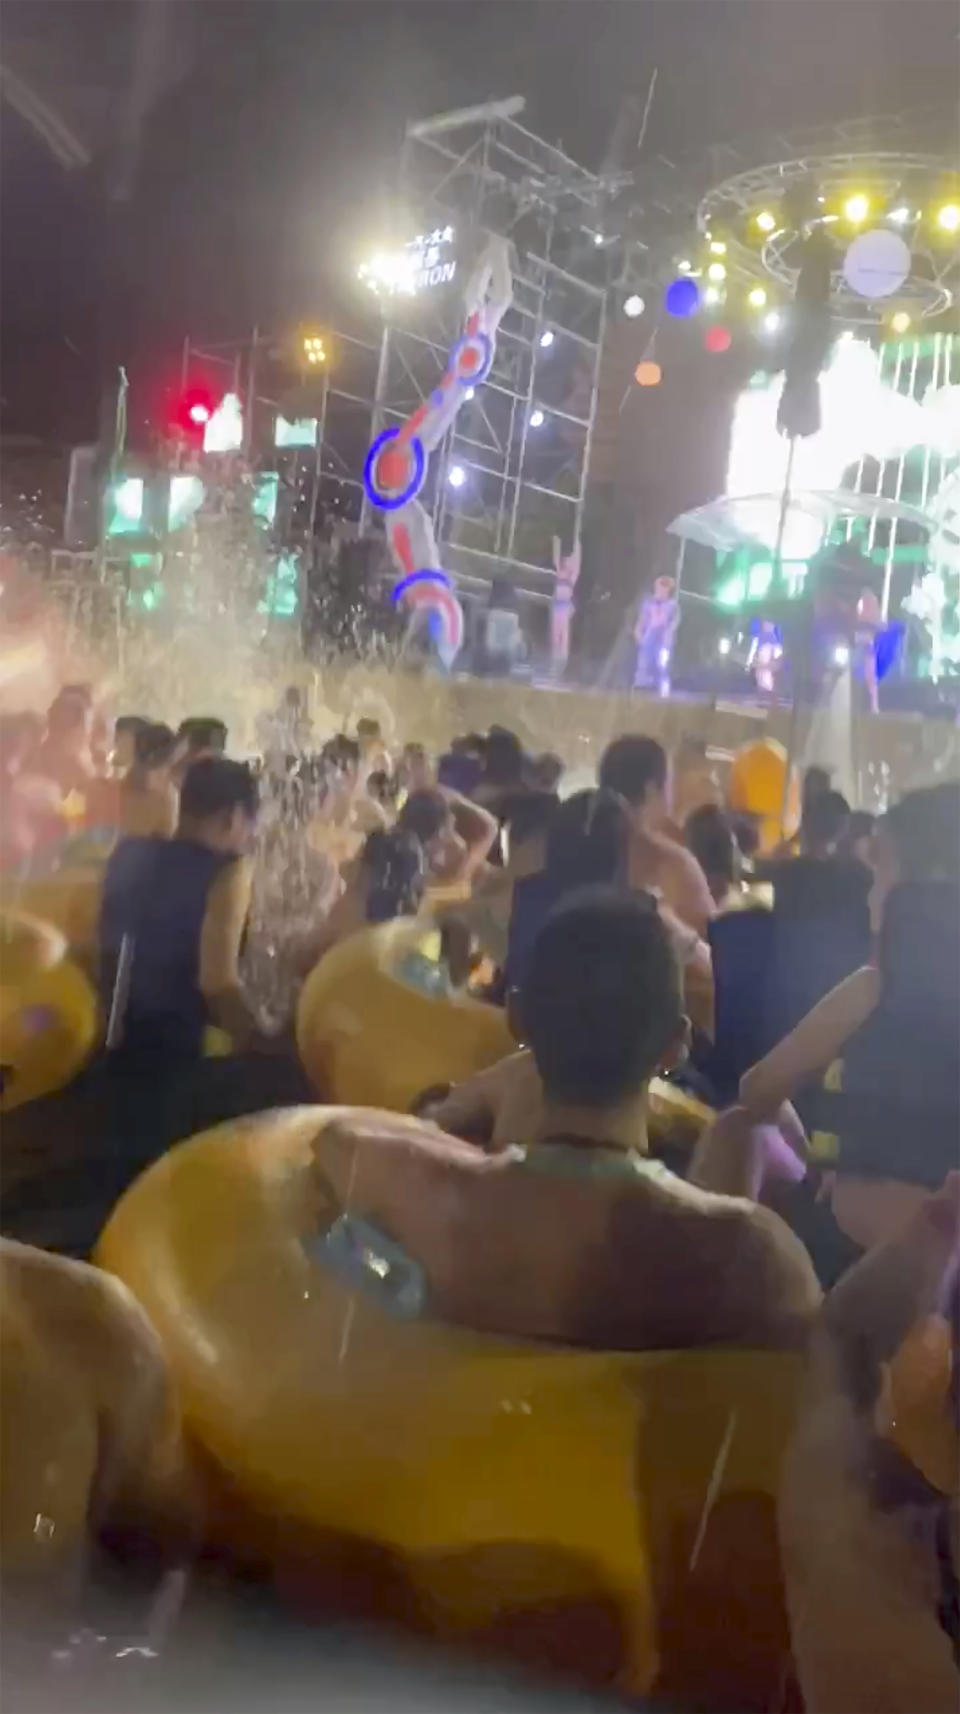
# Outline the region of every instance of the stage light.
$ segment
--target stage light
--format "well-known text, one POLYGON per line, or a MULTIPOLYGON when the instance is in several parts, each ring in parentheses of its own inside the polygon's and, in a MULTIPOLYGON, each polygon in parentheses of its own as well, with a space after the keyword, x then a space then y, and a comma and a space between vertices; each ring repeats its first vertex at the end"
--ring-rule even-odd
POLYGON ((545 329, 541 334, 539 342, 541 348, 546 349, 550 347, 554 342, 555 337, 554 332, 550 329, 545 329))
POLYGON ((305 335, 302 341, 302 348, 306 362, 312 366, 319 366, 326 362, 327 355, 323 338, 316 335, 305 335))
POLYGON ((841 668, 848 666, 850 662, 850 648, 845 644, 839 644, 832 650, 832 659, 834 664, 841 668))
POLYGON ((176 404, 174 416, 174 425, 183 434, 197 441, 202 441, 203 433, 214 414, 216 402, 212 393, 205 387, 191 387, 181 394, 176 404))
POLYGON ((732 647, 731 639, 726 636, 721 636, 718 641, 717 647, 718 653, 722 656, 727 656, 731 653, 732 647))
POLYGON ((529 420, 529 426, 534 429, 541 427, 545 421, 544 412, 538 408, 532 411, 529 420))
POLYGON ((662 372, 660 366, 652 360, 643 360, 635 369, 634 376, 636 383, 642 387, 649 387, 658 385, 662 378, 662 372))
POLYGON ((466 473, 463 467, 457 464, 453 464, 449 469, 447 479, 451 487, 458 489, 462 488, 465 484, 466 480, 466 473))
POLYGON ((681 319, 689 317, 696 313, 699 306, 700 294, 696 282, 690 278, 685 276, 675 279, 667 288, 664 299, 664 306, 668 314, 681 319))
POLYGON ((848 198, 844 206, 844 216, 852 223, 860 223, 866 218, 869 211, 869 199, 864 195, 859 193, 848 198))
POLYGON ((633 319, 640 317, 643 313, 645 308, 645 300, 638 294, 630 294, 623 303, 623 312, 628 318, 633 319))
POLYGON ((754 308, 762 308, 766 305, 767 299, 767 294, 765 289, 761 286, 755 286, 749 291, 747 300, 749 305, 754 308))
POLYGON ((464 396, 465 400, 472 400, 475 396, 475 388, 471 386, 465 389, 464 396))
POLYGON ((187 414, 189 420, 195 427, 202 427, 210 420, 211 412, 209 406, 205 403, 198 401, 190 404, 187 414))
POLYGON ((779 328, 781 324, 781 315, 775 310, 767 313, 763 319, 763 325, 764 331, 771 334, 776 332, 779 328))
POLYGON ((724 256, 727 252, 727 246, 725 242, 721 240, 711 240, 709 247, 710 253, 715 256, 724 256))
POLYGON ((776 218, 774 214, 766 209, 756 215, 756 224, 760 231, 766 234, 772 232, 776 227, 776 218))
POLYGON ((898 225, 905 224, 910 218, 910 209, 905 206, 900 206, 890 212, 889 217, 890 221, 898 225))
POLYGON ((709 280, 716 282, 723 281, 726 277, 726 266, 721 262, 717 261, 710 264, 707 270, 707 276, 709 280))
POLYGON ((711 285, 706 287, 703 296, 703 300, 706 306, 716 306, 720 301, 722 295, 718 287, 711 285))
POLYGON ((727 328, 720 326, 708 327, 704 337, 704 344, 707 351, 713 354, 721 354, 728 350, 732 343, 732 336, 727 328))
POLYGON ((689 274, 692 270, 692 263, 688 258, 682 258, 677 263, 677 271, 681 274, 689 274))
POLYGON ((950 234, 955 234, 960 231, 960 205, 953 203, 944 204, 938 211, 936 218, 937 225, 941 230, 950 234))
POLYGON ((908 312, 904 311, 898 311, 891 317, 891 330, 896 334, 903 334, 907 332, 911 324, 911 318, 908 312))
POLYGON ((593 236, 593 242, 596 247, 601 247, 605 241, 605 235, 601 232, 596 232, 593 236))

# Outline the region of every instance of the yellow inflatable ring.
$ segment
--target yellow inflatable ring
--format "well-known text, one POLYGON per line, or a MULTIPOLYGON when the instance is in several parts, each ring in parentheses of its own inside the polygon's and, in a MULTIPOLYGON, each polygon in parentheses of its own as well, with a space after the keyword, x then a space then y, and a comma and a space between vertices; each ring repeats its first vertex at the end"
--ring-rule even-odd
POLYGON ((731 810, 748 814, 759 822, 760 848, 763 853, 771 850, 781 838, 781 815, 784 819, 783 837, 792 838, 798 828, 800 811, 800 790, 795 770, 791 768, 789 788, 785 807, 784 798, 788 767, 788 756, 784 746, 773 738, 767 737, 743 744, 734 756, 727 784, 727 800, 731 810))
POLYGON ((64 1086, 77 1074, 91 1053, 97 1037, 97 1002, 95 992, 79 967, 66 956, 66 941, 56 928, 22 915, 0 914, 0 1112, 6 1112, 64 1086))
POLYGON ((503 1012, 462 993, 443 993, 438 931, 423 922, 403 920, 359 931, 326 953, 304 984, 297 1011, 296 1033, 301 1062, 318 1093, 337 1102, 409 1111, 427 1090, 464 1080, 516 1048, 503 1012))
POLYGON ((212 1474, 208 1529, 216 1542, 296 1583, 298 1600, 350 1602, 354 1610, 633 1692, 655 1690, 682 1706, 775 1707, 788 1647, 775 1534, 775 1491, 799 1373, 795 1357, 748 1351, 622 1354, 509 1343, 417 1320, 400 1320, 335 1278, 318 1252, 323 1130, 337 1109, 303 1107, 224 1125, 169 1151, 124 1195, 102 1235, 96 1259, 132 1287, 158 1330, 177 1381, 187 1428, 212 1474))
POLYGON ((0 909, 24 913, 55 926, 65 937, 70 950, 87 968, 92 968, 95 959, 100 901, 104 871, 103 863, 62 869, 51 876, 30 879, 19 885, 6 876, 0 890, 0 909))

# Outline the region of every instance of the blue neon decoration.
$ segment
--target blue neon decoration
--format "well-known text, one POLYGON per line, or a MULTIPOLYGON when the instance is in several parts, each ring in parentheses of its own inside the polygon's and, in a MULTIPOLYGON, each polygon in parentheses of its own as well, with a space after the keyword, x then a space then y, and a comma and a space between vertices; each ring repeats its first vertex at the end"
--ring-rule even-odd
POLYGON ((699 288, 694 280, 688 276, 680 276, 672 281, 666 289, 663 306, 672 317, 685 318, 692 316, 699 309, 700 295, 699 288))
POLYGON ((486 380, 492 366, 493 356, 493 345, 490 336, 480 329, 471 334, 465 334, 454 346, 450 354, 449 365, 456 375, 460 385, 466 388, 479 385, 486 380), (460 375, 457 369, 458 359, 464 348, 480 346, 484 353, 481 363, 470 375, 460 375))
POLYGON ((375 485, 374 472, 378 458, 384 446, 397 439, 401 431, 399 427, 393 426, 384 430, 372 443, 366 456, 363 469, 363 482, 366 495, 372 506, 385 511, 395 510, 408 503, 419 491, 423 483, 426 467, 426 457, 422 443, 418 436, 411 436, 408 444, 413 458, 414 472, 408 487, 396 496, 384 496, 375 485))
POLYGON ((405 594, 412 586, 426 584, 440 587, 450 590, 452 586, 449 576, 442 571, 426 569, 413 572, 406 575, 395 584, 392 591, 392 598, 395 603, 399 603, 405 594))

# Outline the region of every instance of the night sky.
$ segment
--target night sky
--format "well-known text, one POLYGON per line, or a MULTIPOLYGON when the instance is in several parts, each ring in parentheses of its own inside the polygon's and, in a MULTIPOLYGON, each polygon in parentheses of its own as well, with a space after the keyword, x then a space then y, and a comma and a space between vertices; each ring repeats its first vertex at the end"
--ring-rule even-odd
MULTIPOLYGON (((599 166, 622 95, 645 87, 655 65, 660 73, 646 148, 676 156, 757 130, 795 127, 957 98, 957 11, 953 0, 434 0, 173 0, 168 60, 172 80, 147 117, 130 218, 128 257, 129 349, 135 373, 166 363, 186 331, 217 338, 330 310, 389 210, 392 171, 404 118, 516 92, 527 96, 525 121, 590 166, 599 166)), ((99 254, 97 171, 69 174, 56 164, 19 115, 4 111, 2 298, 4 428, 64 440, 84 437, 94 425, 99 254)), ((4 58, 22 66, 39 50, 56 52, 71 85, 123 85, 133 0, 5 0, 4 58)))

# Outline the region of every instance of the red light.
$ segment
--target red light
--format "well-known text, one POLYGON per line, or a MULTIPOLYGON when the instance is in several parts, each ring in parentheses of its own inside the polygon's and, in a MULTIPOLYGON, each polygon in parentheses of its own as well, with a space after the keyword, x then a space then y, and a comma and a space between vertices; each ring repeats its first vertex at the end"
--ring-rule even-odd
POLYGON ((207 404, 197 401, 190 405, 187 413, 190 421, 197 426, 203 426, 209 421, 212 414, 207 404))
POLYGON ((202 437, 203 431, 212 418, 216 405, 216 400, 208 387, 194 386, 182 393, 177 400, 174 413, 174 423, 181 433, 195 439, 202 437))
POLYGON ((704 344, 707 351, 714 354, 720 354, 727 351, 732 343, 732 336, 728 329, 718 325, 707 328, 704 338, 704 344))

